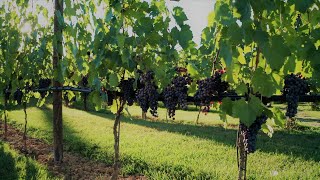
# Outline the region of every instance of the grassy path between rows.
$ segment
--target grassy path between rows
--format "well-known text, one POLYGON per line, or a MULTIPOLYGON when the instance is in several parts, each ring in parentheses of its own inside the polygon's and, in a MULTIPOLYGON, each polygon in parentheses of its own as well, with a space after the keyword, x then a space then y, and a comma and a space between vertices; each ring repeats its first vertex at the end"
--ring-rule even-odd
POLYGON ((26 179, 24 180, 39 179, 44 180, 51 179, 55 179, 50 174, 46 168, 38 163, 34 160, 28 157, 26 157, 22 154, 20 154, 14 150, 12 150, 8 144, 0 140, 0 179, 5 180, 26 179))
MULTIPOLYGON (((152 179, 236 179, 237 173, 235 140, 237 131, 231 128, 227 129, 210 124, 194 125, 189 122, 178 122, 148 121, 123 117, 121 125, 121 139, 120 146, 123 174, 143 174, 152 179)), ((272 139, 263 134, 258 136, 257 152, 249 156, 248 165, 248 179, 320 179, 320 130, 297 131, 293 132, 277 131, 272 139)), ((111 165, 113 154, 113 137, 112 130, 114 115, 106 113, 89 112, 68 108, 63 108, 65 149, 77 152, 87 157, 101 161, 111 165)), ((34 107, 28 108, 29 125, 29 135, 46 140, 50 143, 52 139, 52 110, 50 105, 40 108, 34 107)), ((22 110, 13 110, 9 113, 10 123, 21 128, 24 121, 24 115, 22 110)), ((187 112, 185 116, 191 116, 196 117, 197 111, 187 112)), ((137 108, 133 108, 129 111, 134 115, 141 111, 137 108)))

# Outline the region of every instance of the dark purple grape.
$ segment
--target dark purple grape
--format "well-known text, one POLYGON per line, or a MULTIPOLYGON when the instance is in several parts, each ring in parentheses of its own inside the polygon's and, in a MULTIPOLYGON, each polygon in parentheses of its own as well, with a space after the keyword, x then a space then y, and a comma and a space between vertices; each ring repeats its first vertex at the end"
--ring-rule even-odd
POLYGON ((285 76, 283 93, 286 97, 287 103, 287 107, 286 116, 290 117, 290 118, 294 117, 297 113, 298 104, 300 95, 304 95, 310 91, 310 88, 305 78, 301 78, 303 77, 301 75, 297 75, 291 74, 289 75, 285 76))
POLYGON ((172 80, 171 84, 166 87, 163 92, 164 100, 164 104, 168 111, 169 118, 174 118, 175 114, 175 111, 178 105, 180 107, 183 109, 187 109, 188 87, 187 89, 187 87, 192 81, 190 74, 189 74, 181 76, 177 76, 172 80))
POLYGON ((257 136, 259 131, 264 123, 266 123, 266 122, 268 118, 266 115, 262 115, 258 117, 257 117, 253 124, 251 124, 249 128, 245 125, 242 123, 240 123, 240 135, 244 136, 243 137, 243 141, 245 150, 248 154, 250 153, 254 153, 256 150, 256 146, 257 136))
POLYGON ((18 105, 21 105, 22 101, 23 93, 20 89, 18 89, 14 92, 14 96, 13 94, 14 98, 14 100, 17 101, 18 105))
POLYGON ((142 111, 146 113, 150 107, 150 112, 154 117, 158 117, 157 109, 158 107, 158 100, 159 94, 157 91, 157 86, 155 85, 154 78, 154 73, 151 71, 146 72, 148 73, 142 73, 141 69, 137 72, 140 74, 140 77, 137 84, 139 85, 139 87, 136 93, 136 98, 138 103, 142 110, 142 111))
POLYGON ((126 102, 127 100, 128 105, 131 106, 133 105, 135 96, 135 92, 133 86, 133 85, 135 81, 135 79, 134 78, 130 78, 127 80, 122 80, 119 85, 120 88, 122 93, 123 93, 123 97, 126 102))
POLYGON ((212 77, 201 80, 197 80, 198 88, 194 96, 195 102, 196 105, 201 106, 210 106, 210 100, 212 96, 217 95, 219 96, 220 95, 225 92, 226 92, 229 87, 229 84, 221 79, 221 77, 223 73, 223 71, 216 71, 212 77))

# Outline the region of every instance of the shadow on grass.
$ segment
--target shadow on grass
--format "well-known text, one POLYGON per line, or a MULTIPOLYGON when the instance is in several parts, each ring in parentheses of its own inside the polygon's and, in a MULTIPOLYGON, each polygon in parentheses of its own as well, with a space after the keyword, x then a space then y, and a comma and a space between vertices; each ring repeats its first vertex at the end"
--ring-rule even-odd
POLYGON ((28 180, 33 180, 38 178, 37 175, 39 170, 38 169, 34 164, 35 163, 32 163, 27 157, 26 162, 26 175, 25 179, 28 180))
POLYGON ((5 151, 4 143, 0 141, 0 179, 19 179, 18 170, 17 172, 15 158, 8 152, 5 151))
MULTIPOLYGON (((169 179, 183 179, 188 177, 194 179, 198 178, 205 179, 209 177, 213 178, 215 175, 201 172, 196 172, 189 167, 179 165, 161 164, 154 165, 149 163, 145 161, 140 158, 136 158, 123 154, 120 156, 122 164, 122 169, 126 169, 125 170, 126 175, 135 175, 143 173, 147 174, 151 172, 161 172, 161 174, 168 176, 169 179)), ((64 137, 64 149, 68 151, 76 153, 86 157, 92 159, 105 163, 110 166, 113 165, 113 158, 114 154, 111 152, 98 145, 93 142, 86 141, 83 137, 80 132, 64 123, 63 127, 64 137)), ((51 122, 52 116, 52 111, 48 112, 42 111, 46 115, 45 121, 52 126, 51 122)), ((109 116, 114 117, 113 114, 109 116)))
MULTIPOLYGON (((320 161, 320 132, 308 131, 304 132, 300 131, 288 132, 279 130, 275 133, 273 138, 270 138, 260 133, 258 138, 257 147, 259 151, 271 153, 278 153, 302 158, 308 160, 320 161)), ((236 133, 237 133, 235 129, 224 129, 223 127, 215 126, 199 126, 188 124, 180 124, 169 122, 169 123, 161 121, 147 121, 139 119, 130 120, 129 118, 123 116, 122 122, 146 127, 155 129, 159 131, 165 131, 213 141, 226 145, 235 146, 236 133)), ((174 165, 159 164, 155 165, 149 163, 143 160, 128 156, 124 154, 121 157, 126 173, 131 174, 154 172, 160 171, 164 174, 168 174, 169 179, 188 177, 191 173, 195 178, 204 177, 214 177, 214 175, 208 174, 204 174, 200 172, 195 172, 189 167, 174 165), (130 167, 129 170, 125 167, 130 167)), ((103 162, 109 165, 113 165, 113 156, 112 151, 107 151, 98 144, 84 140, 82 133, 64 123, 64 131, 65 149, 69 151, 78 153, 91 159, 95 159, 103 162)), ((93 115, 101 117, 112 122, 115 116, 107 111, 100 112, 87 112, 93 115)), ((44 119, 52 128, 52 110, 49 108, 42 111, 46 118, 44 119)))
MULTIPOLYGON (((270 138, 266 135, 261 132, 258 136, 257 145, 257 149, 260 151, 270 153, 274 153, 274 152, 292 156, 300 157, 309 160, 320 161, 320 133, 317 131, 295 131, 289 132, 285 130, 277 130, 274 134, 272 138, 270 138)), ((231 146, 235 146, 236 137, 237 131, 234 129, 226 129, 222 127, 218 126, 200 126, 188 124, 180 124, 172 122, 156 121, 148 121, 140 119, 135 119, 131 120, 127 117, 123 117, 121 120, 125 123, 138 125, 146 127, 155 129, 159 131, 166 131, 174 133, 196 137, 203 139, 210 140, 223 144, 231 146)), ((105 118, 107 120, 113 120, 114 116, 110 113, 92 112, 88 112, 90 114, 105 118)))

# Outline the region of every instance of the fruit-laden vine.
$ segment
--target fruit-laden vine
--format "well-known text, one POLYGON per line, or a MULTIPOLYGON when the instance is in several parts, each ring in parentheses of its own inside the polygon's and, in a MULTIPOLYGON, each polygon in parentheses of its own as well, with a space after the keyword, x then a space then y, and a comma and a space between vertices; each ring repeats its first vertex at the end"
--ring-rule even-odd
MULTIPOLYGON (((256 131, 261 128, 264 132, 273 133, 268 119, 261 127, 266 118, 273 119, 276 125, 282 126, 283 115, 279 109, 264 106, 264 99, 289 101, 288 105, 287 116, 292 118, 296 113, 297 101, 310 100, 311 96, 302 96, 309 92, 308 88, 299 76, 295 75, 284 78, 289 74, 298 72, 310 82, 310 93, 319 91, 320 66, 318 59, 320 54, 319 41, 319 12, 320 5, 318 1, 282 1, 216 0, 214 11, 209 16, 208 26, 203 30, 199 47, 193 40, 193 35, 187 22, 188 18, 181 7, 174 7, 171 15, 164 0, 147 2, 135 0, 87 1, 56 0, 55 12, 51 12, 41 4, 32 13, 28 10, 33 2, 22 0, 19 1, 5 1, 6 5, 0 4, 0 20, 1 24, 0 35, 0 88, 5 99, 4 104, 5 125, 7 121, 7 103, 12 97, 19 102, 18 95, 20 89, 26 95, 23 89, 28 82, 30 87, 37 87, 36 82, 43 78, 53 79, 53 87, 47 88, 54 91, 54 133, 55 160, 61 163, 63 158, 61 101, 63 85, 78 84, 84 76, 87 76, 88 88, 94 89, 87 98, 99 109, 104 99, 111 105, 112 112, 117 115, 115 119, 115 148, 119 147, 120 116, 126 103, 131 104, 135 98, 145 114, 149 109, 153 115, 157 115, 159 92, 166 92, 166 105, 172 117, 179 103, 182 109, 186 104, 185 97, 190 102, 189 96, 193 96, 198 106, 203 106, 205 111, 209 111, 211 101, 215 99, 223 102, 217 105, 222 120, 227 122, 227 115, 238 118, 241 127, 238 144, 243 153, 240 159, 246 159, 248 153, 255 150, 243 142, 254 144, 256 131), (182 65, 186 65, 186 71, 194 81, 185 87, 185 82, 180 84, 184 80, 170 83, 175 76, 175 68, 182 65), (135 85, 129 78, 136 78, 143 77, 142 86, 135 91, 136 98, 131 96, 135 85), (21 22, 30 23, 31 32, 22 32, 21 22), (104 6, 103 18, 96 16, 97 6, 104 6), (48 25, 38 25, 38 17, 41 13, 48 25), (236 96, 223 95, 226 89, 235 90, 236 96), (227 68, 226 72, 211 75, 214 69, 222 69, 227 68), (126 95, 120 101, 117 95, 119 91, 126 95), (178 102, 169 99, 173 96, 182 97, 178 102), (128 76, 124 78, 120 78, 124 71, 128 76), (174 27, 169 26, 173 21, 177 22, 174 27), (136 69, 141 69, 144 73, 138 73, 136 69), (280 96, 282 89, 285 96, 280 96), (52 54, 55 59, 52 65, 52 54), (176 47, 182 47, 179 52, 176 47)), ((41 91, 29 94, 39 99, 38 105, 42 105, 47 94, 41 91)), ((115 157, 115 179, 119 170, 119 152, 115 157)), ((239 179, 245 179, 245 173, 239 168, 239 179)), ((245 166, 247 161, 241 161, 245 166)))
POLYGON ((140 73, 139 81, 141 88, 137 90, 136 94, 136 98, 138 103, 142 110, 143 114, 142 113, 144 120, 146 117, 146 113, 147 113, 149 108, 150 108, 150 112, 154 117, 158 117, 157 109, 158 107, 158 98, 159 94, 157 90, 157 86, 155 85, 154 72, 150 71, 148 71, 145 73, 141 72, 143 71, 138 71, 139 75, 140 73))
POLYGON ((298 106, 299 98, 299 96, 307 94, 310 90, 309 84, 307 83, 306 79, 299 75, 290 74, 285 77, 284 83, 283 94, 286 96, 287 104, 286 116, 290 117, 288 118, 292 118, 296 115, 298 106))
POLYGON ((172 82, 165 88, 162 94, 163 96, 163 100, 164 104, 167 109, 168 116, 174 120, 175 120, 174 115, 175 117, 175 111, 178 105, 181 109, 187 110, 188 87, 188 85, 190 85, 192 81, 190 74, 185 74, 183 75, 177 76, 173 78, 172 82))

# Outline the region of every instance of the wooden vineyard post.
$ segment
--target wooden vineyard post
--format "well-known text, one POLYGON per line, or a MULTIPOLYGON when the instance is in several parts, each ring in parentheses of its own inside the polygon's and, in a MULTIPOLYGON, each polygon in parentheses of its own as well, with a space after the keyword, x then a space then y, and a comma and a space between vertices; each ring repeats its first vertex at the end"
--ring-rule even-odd
POLYGON ((247 153, 245 149, 244 139, 244 135, 245 134, 241 133, 240 125, 239 124, 239 128, 237 136, 237 153, 238 171, 238 180, 246 180, 246 176, 247 158, 247 153))
MULTIPOLYGON (((62 91, 53 91, 53 136, 54 140, 53 144, 54 148, 54 162, 59 164, 62 163, 63 155, 63 142, 62 109, 62 91)), ((54 71, 58 71, 59 65, 59 61, 61 61, 63 52, 63 47, 62 42, 63 38, 62 34, 63 24, 60 24, 58 18, 59 20, 59 15, 63 17, 63 0, 55 0, 54 21, 54 34, 55 36, 53 44, 53 69, 54 71)), ((57 79, 57 77, 54 77, 53 82, 53 86, 56 87, 61 87, 62 85, 57 79)))

